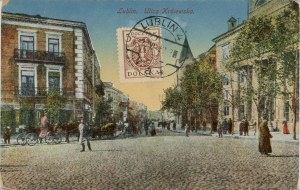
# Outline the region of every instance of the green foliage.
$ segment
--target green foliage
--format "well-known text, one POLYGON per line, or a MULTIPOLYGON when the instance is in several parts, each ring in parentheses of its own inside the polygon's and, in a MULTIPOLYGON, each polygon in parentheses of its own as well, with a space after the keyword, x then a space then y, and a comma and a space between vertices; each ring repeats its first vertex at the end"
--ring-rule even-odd
POLYGON ((254 101, 258 110, 265 112, 270 101, 275 98, 278 93, 284 93, 280 87, 284 86, 284 92, 289 88, 286 86, 292 86, 299 78, 299 57, 298 52, 299 30, 299 9, 297 3, 291 3, 291 6, 280 14, 275 18, 266 16, 258 17, 254 17, 249 20, 243 28, 232 47, 230 58, 224 63, 225 67, 228 72, 242 72, 246 79, 248 85, 239 87, 240 97, 246 101, 254 101), (255 73, 257 77, 257 86, 252 85, 252 74, 255 73), (247 70, 250 65, 253 70, 250 74, 247 70))
POLYGON ((62 109, 64 106, 65 102, 65 98, 64 98, 60 95, 60 91, 54 90, 50 91, 49 91, 47 99, 46 109, 48 113, 48 120, 50 124, 55 124, 60 122, 60 118, 62 114, 63 110, 62 109))
POLYGON ((16 122, 15 117, 16 119, 16 114, 14 110, 1 110, 1 122, 2 130, 4 127, 11 126, 9 127, 14 127, 16 126, 16 122))
POLYGON ((182 101, 182 96, 178 89, 175 87, 171 87, 164 90, 165 95, 165 99, 162 102, 162 110, 172 110, 175 115, 179 115, 180 113, 181 106, 183 102, 182 101))
POLYGON ((21 125, 25 125, 26 127, 35 126, 35 111, 34 107, 24 104, 24 106, 23 104, 20 110, 20 123, 21 125))
POLYGON ((206 56, 200 60, 200 61, 186 67, 180 86, 166 89, 164 92, 165 94, 165 98, 162 103, 163 105, 163 109, 172 110, 177 116, 182 112, 190 111, 195 113, 205 109, 209 109, 213 106, 216 106, 222 98, 222 78, 219 74, 213 67, 209 60, 208 56, 206 56))
POLYGON ((110 116, 112 112, 111 107, 109 102, 104 100, 102 100, 96 103, 96 110, 95 108, 96 113, 94 123, 95 126, 99 126, 103 124, 106 121, 108 121, 110 116))

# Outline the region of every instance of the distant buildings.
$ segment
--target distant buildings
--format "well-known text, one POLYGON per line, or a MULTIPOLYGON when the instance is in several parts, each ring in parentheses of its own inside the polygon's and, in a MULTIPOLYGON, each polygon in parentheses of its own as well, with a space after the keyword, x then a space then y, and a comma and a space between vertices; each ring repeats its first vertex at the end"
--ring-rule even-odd
POLYGON ((111 110, 111 115, 110 117, 116 122, 122 121, 123 122, 127 121, 130 115, 130 117, 135 119, 141 121, 145 120, 147 117, 147 106, 141 103, 129 99, 129 97, 125 96, 124 93, 115 87, 114 87, 113 83, 109 82, 104 82, 104 87, 105 97, 104 95, 105 100, 109 103, 111 110))
POLYGON ((1 80, 2 84, 1 93, 1 123, 3 127, 8 125, 13 127, 21 125, 32 126, 39 126, 40 118, 47 108, 47 103, 51 92, 56 91, 64 99, 64 105, 60 115, 59 122, 67 122, 76 120, 82 117, 91 120, 92 116, 93 106, 96 99, 102 97, 102 83, 100 79, 100 65, 91 40, 88 31, 86 24, 82 22, 57 19, 22 14, 2 13, 2 34, 1 80))

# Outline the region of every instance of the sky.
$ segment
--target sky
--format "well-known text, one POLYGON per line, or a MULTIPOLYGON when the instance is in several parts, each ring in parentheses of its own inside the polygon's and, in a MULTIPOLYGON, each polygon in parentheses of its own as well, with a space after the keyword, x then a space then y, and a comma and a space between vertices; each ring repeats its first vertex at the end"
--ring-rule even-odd
POLYGON ((174 86, 176 83, 175 75, 170 76, 154 82, 143 82, 125 83, 120 80, 119 71, 120 73, 118 58, 117 29, 124 27, 132 27, 139 21, 149 16, 165 16, 177 22, 185 32, 192 52, 195 58, 202 53, 207 51, 213 44, 212 39, 227 31, 227 20, 231 17, 235 17, 241 22, 247 19, 247 0, 164 0, 129 1, 125 0, 120 1, 114 0, 17 0, 10 0, 8 4, 1 11, 15 13, 22 13, 32 15, 39 15, 59 19, 85 22, 87 26, 94 48, 101 65, 101 79, 105 82, 112 82, 115 87, 124 92, 130 99, 145 104, 149 110, 156 110, 160 109, 163 95, 163 89, 174 86), (194 14, 170 14, 162 13, 163 8, 192 10, 194 14), (160 10, 159 14, 151 14, 145 13, 145 9, 160 10), (135 10, 135 13, 117 13, 121 9, 135 10))

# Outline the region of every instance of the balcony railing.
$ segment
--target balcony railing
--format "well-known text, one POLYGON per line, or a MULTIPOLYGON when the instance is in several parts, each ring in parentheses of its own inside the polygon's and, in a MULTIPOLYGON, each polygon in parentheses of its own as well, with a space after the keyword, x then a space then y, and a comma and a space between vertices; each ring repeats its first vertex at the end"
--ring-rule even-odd
POLYGON ((19 61, 36 62, 50 63, 59 64, 64 64, 65 62, 65 54, 62 52, 56 52, 40 51, 36 51, 20 49, 15 49, 14 52, 14 59, 19 61))
POLYGON ((75 95, 74 91, 70 90, 70 91, 65 89, 53 88, 48 88, 50 89, 44 88, 36 88, 32 87, 34 88, 19 88, 15 89, 15 93, 21 98, 33 97, 37 98, 41 98, 49 96, 49 95, 51 91, 55 91, 59 92, 60 95, 65 97, 67 98, 75 95))

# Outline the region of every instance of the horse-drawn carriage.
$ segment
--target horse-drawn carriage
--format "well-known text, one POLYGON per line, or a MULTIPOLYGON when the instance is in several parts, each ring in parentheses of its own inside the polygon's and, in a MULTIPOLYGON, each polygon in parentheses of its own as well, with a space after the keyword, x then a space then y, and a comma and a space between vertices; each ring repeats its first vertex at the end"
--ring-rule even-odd
POLYGON ((116 124, 114 123, 109 123, 105 125, 100 127, 100 126, 92 128, 91 130, 91 134, 92 138, 97 138, 102 139, 103 137, 110 138, 114 137, 116 135, 117 129, 118 129, 116 124))
POLYGON ((49 125, 46 133, 45 136, 41 137, 40 136, 41 129, 40 127, 34 128, 36 127, 30 127, 23 129, 21 133, 17 136, 17 143, 21 145, 25 145, 27 144, 31 146, 34 145, 40 141, 40 143, 41 143, 43 139, 47 144, 51 144, 53 143, 57 144, 61 143, 62 139, 62 129, 56 126, 53 126, 49 125))

